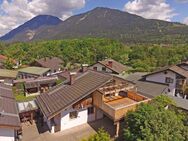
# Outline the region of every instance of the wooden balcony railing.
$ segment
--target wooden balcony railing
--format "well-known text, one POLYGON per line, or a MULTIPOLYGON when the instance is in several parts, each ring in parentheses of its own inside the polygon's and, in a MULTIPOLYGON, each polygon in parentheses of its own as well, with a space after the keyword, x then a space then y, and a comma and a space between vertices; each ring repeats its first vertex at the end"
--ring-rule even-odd
POLYGON ((119 108, 114 108, 114 107, 107 103, 102 103, 102 105, 101 109, 115 121, 117 121, 123 118, 124 118, 127 113, 127 112, 132 111, 134 111, 136 109, 137 105, 138 105, 143 102, 146 103, 150 100, 148 99, 138 102, 136 102, 132 104, 118 107, 119 108))
POLYGON ((144 103, 149 101, 150 99, 137 93, 138 92, 131 91, 129 91, 124 94, 126 95, 112 95, 104 97, 105 96, 101 94, 97 94, 97 93, 93 95, 94 101, 94 105, 99 108, 107 115, 112 119, 115 121, 117 121, 121 119, 126 115, 128 111, 133 110, 135 110, 136 106, 141 103, 144 102, 144 103))

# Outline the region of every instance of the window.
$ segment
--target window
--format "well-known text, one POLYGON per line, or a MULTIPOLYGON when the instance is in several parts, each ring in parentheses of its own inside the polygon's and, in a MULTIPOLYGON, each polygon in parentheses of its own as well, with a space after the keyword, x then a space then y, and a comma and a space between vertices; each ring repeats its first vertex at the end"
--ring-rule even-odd
POLYGON ((93 70, 97 71, 97 67, 93 67, 93 70))
POLYGON ((173 83, 173 79, 169 77, 166 77, 166 78, 165 82, 168 83, 173 83))
POLYGON ((95 113, 94 112, 94 107, 88 107, 88 115, 95 113))
POLYGON ((106 67, 102 67, 102 71, 106 71, 106 67))
POLYGON ((70 119, 74 119, 78 117, 78 112, 76 111, 71 112, 69 113, 69 117, 70 119))
POLYGON ((172 92, 171 91, 168 87, 168 92, 172 92))
POLYGON ((164 70, 164 74, 167 74, 169 72, 165 71, 164 70))

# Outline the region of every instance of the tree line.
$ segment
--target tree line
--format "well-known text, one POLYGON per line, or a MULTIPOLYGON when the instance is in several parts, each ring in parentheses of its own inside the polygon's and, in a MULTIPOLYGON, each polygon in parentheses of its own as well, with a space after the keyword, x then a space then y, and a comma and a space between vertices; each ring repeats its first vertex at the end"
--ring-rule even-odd
POLYGON ((81 64, 85 63, 90 64, 96 63, 94 62, 107 58, 112 58, 122 63, 131 67, 130 71, 139 71, 146 72, 151 71, 157 68, 178 63, 183 60, 187 59, 188 53, 188 44, 175 44, 171 45, 165 44, 166 45, 156 44, 124 44, 118 41, 109 39, 89 38, 84 38, 82 39, 75 39, 59 40, 47 41, 20 43, 10 43, 8 44, 4 43, 0 43, 0 54, 3 54, 11 58, 22 61, 22 65, 23 64, 27 65, 31 63, 35 60, 45 57, 54 57, 52 56, 60 57, 64 62, 63 67, 66 67, 68 65, 81 64))

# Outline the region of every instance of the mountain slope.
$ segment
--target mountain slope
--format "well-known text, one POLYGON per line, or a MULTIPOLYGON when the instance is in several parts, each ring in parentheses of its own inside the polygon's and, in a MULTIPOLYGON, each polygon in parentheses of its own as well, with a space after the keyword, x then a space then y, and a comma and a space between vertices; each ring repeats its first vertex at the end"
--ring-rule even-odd
POLYGON ((66 38, 89 37, 103 37, 117 39, 126 42, 158 42, 158 41, 162 42, 177 41, 175 40, 185 41, 188 34, 188 26, 183 25, 183 24, 167 22, 165 21, 149 19, 145 19, 139 16, 131 14, 121 11, 113 9, 105 8, 100 8, 100 7, 85 13, 71 17, 57 26, 55 27, 41 28, 34 38, 34 40, 47 39, 62 39, 66 38))
MULTIPOLYGON (((28 39, 27 41, 32 40, 32 41, 36 40, 40 40, 63 39, 68 38, 91 37, 101 37, 108 38, 117 39, 124 42, 129 42, 133 43, 138 42, 150 42, 154 43, 158 42, 163 43, 161 42, 168 43, 175 42, 177 43, 188 42, 188 26, 178 23, 169 22, 165 21, 150 19, 146 19, 139 16, 118 10, 107 8, 103 8, 99 7, 85 13, 73 16, 55 26, 41 26, 34 34, 32 39, 28 39)), ((23 34, 18 35, 22 36, 23 34)))
POLYGON ((17 28, 14 29, 5 35, 0 38, 0 40, 6 40, 4 41, 8 40, 15 41, 21 41, 19 40, 24 41, 31 40, 35 34, 36 30, 41 27, 48 26, 56 25, 62 22, 59 18, 53 16, 47 15, 40 15, 38 16, 37 16, 33 18, 17 28))

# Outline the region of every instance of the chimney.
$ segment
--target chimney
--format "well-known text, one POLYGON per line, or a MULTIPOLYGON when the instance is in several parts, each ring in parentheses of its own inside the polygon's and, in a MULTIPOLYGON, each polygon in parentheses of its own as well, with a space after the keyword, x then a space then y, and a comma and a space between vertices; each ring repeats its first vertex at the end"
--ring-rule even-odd
POLYGON ((81 72, 85 72, 87 69, 89 65, 87 64, 82 64, 81 68, 81 72))
POLYGON ((70 72, 70 85, 72 85, 73 84, 75 79, 75 75, 78 73, 74 72, 70 72))
POLYGON ((113 67, 113 63, 112 60, 109 60, 108 62, 108 66, 112 68, 113 67))

